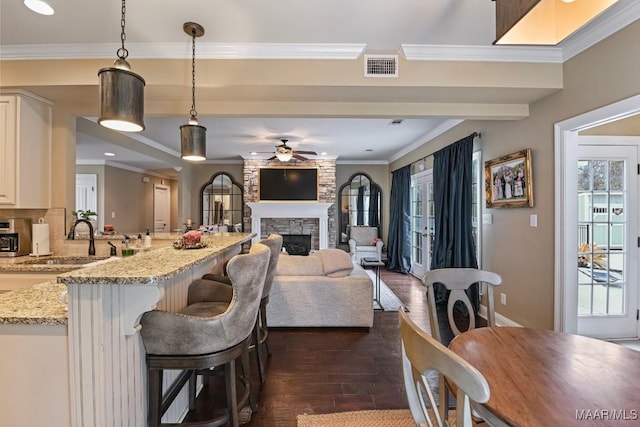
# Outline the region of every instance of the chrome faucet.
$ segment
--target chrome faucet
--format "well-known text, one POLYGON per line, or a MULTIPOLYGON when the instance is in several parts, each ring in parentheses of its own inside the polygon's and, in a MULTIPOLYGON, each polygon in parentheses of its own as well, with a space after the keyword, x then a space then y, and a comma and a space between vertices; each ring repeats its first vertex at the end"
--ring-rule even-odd
POLYGON ((71 226, 71 228, 67 238, 75 241, 75 229, 78 223, 82 222, 87 224, 89 228, 90 237, 88 253, 89 256, 95 256, 95 248, 94 231, 93 226, 89 220, 83 219, 77 219, 71 226))

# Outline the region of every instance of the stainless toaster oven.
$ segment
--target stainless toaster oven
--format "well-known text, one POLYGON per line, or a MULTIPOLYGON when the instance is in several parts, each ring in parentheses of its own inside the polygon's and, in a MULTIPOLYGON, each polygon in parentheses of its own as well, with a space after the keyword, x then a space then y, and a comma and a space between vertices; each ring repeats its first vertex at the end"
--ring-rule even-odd
POLYGON ((11 218, 9 219, 0 219, 0 257, 9 257, 20 256, 29 254, 31 247, 31 220, 22 218, 11 218))

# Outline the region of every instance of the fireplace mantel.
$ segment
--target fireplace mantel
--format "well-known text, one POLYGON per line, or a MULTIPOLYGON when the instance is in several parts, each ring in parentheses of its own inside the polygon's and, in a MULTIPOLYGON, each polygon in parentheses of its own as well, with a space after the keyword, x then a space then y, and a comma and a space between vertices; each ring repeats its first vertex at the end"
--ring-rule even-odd
POLYGON ((256 243, 260 238, 261 220, 264 218, 317 218, 319 221, 319 249, 324 249, 328 247, 328 210, 334 203, 306 202, 256 202, 247 204, 251 209, 251 229, 256 235, 251 242, 256 243))

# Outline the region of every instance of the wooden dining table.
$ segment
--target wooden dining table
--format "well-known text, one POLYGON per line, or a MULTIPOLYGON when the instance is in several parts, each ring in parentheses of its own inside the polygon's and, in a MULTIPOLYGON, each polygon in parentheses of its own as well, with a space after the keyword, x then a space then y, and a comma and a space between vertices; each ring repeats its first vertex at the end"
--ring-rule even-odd
POLYGON ((484 404, 472 403, 474 410, 491 425, 504 426, 613 426, 640 425, 640 352, 617 344, 587 337, 550 331, 516 327, 484 327, 460 334, 451 341, 449 348, 466 360, 482 373, 490 386, 490 400, 484 404))

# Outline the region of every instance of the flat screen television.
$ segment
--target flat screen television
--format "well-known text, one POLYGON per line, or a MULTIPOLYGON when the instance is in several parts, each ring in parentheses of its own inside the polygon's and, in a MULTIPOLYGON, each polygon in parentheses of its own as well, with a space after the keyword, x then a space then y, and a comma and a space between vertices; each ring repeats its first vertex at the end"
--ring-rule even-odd
POLYGON ((318 201, 318 176, 317 168, 259 168, 259 192, 261 201, 290 201, 294 200, 311 201, 318 201))

